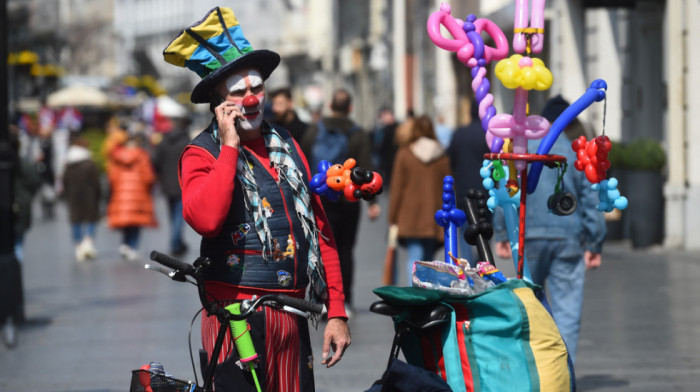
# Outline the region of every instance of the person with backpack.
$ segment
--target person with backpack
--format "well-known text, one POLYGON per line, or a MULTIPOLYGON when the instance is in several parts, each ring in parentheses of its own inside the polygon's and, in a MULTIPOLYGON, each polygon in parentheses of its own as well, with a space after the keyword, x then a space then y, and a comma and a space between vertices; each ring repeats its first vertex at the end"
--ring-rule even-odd
MULTIPOLYGON (((361 128, 349 118, 352 108, 352 95, 345 89, 341 88, 334 91, 330 105, 331 115, 310 126, 302 140, 301 147, 309 161, 312 171, 316 172, 320 161, 325 160, 335 164, 342 164, 347 158, 354 158, 357 166, 369 170, 373 170, 371 154, 371 140, 361 128)), ((360 204, 356 202, 350 202, 342 198, 336 202, 331 202, 325 199, 322 200, 338 248, 345 295, 345 308, 348 316, 352 316, 354 261, 354 249, 359 225, 360 211, 360 204)), ((381 211, 379 204, 373 199, 367 210, 369 218, 374 220, 380 215, 381 211)))

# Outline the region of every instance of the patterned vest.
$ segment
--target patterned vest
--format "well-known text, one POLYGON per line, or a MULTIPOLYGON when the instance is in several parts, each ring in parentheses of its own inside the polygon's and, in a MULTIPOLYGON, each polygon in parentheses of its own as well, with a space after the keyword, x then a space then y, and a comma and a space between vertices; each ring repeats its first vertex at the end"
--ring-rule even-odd
MULTIPOLYGON (((272 249, 267 248, 266 260, 262 254, 262 244, 255 230, 255 223, 252 212, 246 209, 243 190, 240 181, 236 180, 232 201, 227 217, 219 234, 212 238, 202 238, 200 252, 201 256, 210 258, 213 262, 213 267, 208 272, 206 279, 217 281, 241 287, 258 288, 269 290, 292 290, 306 287, 309 282, 307 271, 309 245, 304 236, 303 230, 295 210, 291 187, 284 181, 277 183, 265 167, 243 146, 242 149, 253 168, 264 210, 272 237, 272 249)), ((196 137, 189 145, 202 148, 209 152, 215 159, 219 156, 220 148, 212 135, 212 125, 196 137)), ((300 154, 287 130, 276 128, 282 139, 290 145, 296 165, 302 173, 304 182, 308 184, 308 180, 300 154)))

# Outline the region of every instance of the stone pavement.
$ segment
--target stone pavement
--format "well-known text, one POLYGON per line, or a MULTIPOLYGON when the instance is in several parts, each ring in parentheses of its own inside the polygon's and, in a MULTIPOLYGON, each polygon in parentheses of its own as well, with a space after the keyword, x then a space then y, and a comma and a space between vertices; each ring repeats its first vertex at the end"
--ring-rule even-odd
MULTIPOLYGON (((63 206, 58 206, 58 219, 49 223, 37 219, 27 238, 24 272, 27 324, 20 329, 18 347, 9 351, 0 343, 0 391, 83 391, 100 392, 128 390, 130 371, 149 361, 159 360, 167 371, 182 379, 193 379, 187 344, 189 322, 199 307, 194 286, 171 281, 158 273, 142 269, 144 262, 125 262, 118 255, 119 234, 110 230, 102 223, 98 230, 97 246, 101 253, 97 261, 80 264, 74 261, 69 228, 63 206)), ((662 249, 634 250, 624 243, 606 243, 602 268, 588 273, 582 330, 576 369, 579 391, 613 392, 632 391, 700 391, 700 288, 700 257, 689 253, 662 249)), ((393 334, 391 320, 368 312, 368 306, 377 299, 370 291, 380 285, 386 233, 386 214, 376 222, 362 221, 356 254, 355 315, 350 321, 353 338, 352 345, 340 363, 331 369, 320 368, 322 329, 312 332, 316 367, 317 391, 351 392, 366 390, 381 374, 386 364, 393 334)), ((161 228, 143 231, 140 253, 146 256, 151 249, 167 251, 167 222, 162 199, 157 199, 161 228)), ((187 240, 193 250, 198 247, 196 232, 187 229, 187 240)), ((499 267, 509 276, 513 276, 512 262, 500 260, 499 267)), ((191 337, 196 351, 199 344, 198 320, 191 337)), ((191 251, 184 260, 192 261, 196 253, 191 251)), ((405 257, 401 250, 399 260, 405 257)))

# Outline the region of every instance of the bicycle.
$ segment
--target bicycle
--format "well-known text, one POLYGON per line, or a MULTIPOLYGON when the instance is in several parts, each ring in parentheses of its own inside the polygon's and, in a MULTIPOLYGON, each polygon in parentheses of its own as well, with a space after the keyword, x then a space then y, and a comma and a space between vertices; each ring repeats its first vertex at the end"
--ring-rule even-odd
POLYGON ((199 257, 191 265, 154 250, 150 255, 150 259, 170 269, 168 270, 147 264, 144 268, 163 273, 175 281, 191 283, 197 287, 202 309, 194 316, 193 321, 202 310, 206 311, 208 316, 215 316, 221 324, 211 357, 215 359, 208 362, 203 372, 203 383, 200 387, 190 344, 190 355, 195 378, 195 382, 180 380, 164 373, 161 367, 155 366, 155 369, 138 369, 132 371, 130 392, 208 392, 212 390, 217 362, 229 327, 242 363, 248 366, 252 373, 257 390, 261 390, 252 362, 257 357, 250 335, 250 328, 246 319, 255 313, 259 307, 264 306, 279 308, 298 314, 306 315, 310 313, 321 314, 323 310, 323 305, 314 303, 280 294, 268 294, 253 299, 240 301, 224 307, 217 302, 213 302, 208 299, 204 278, 205 272, 213 264, 208 258, 199 257))

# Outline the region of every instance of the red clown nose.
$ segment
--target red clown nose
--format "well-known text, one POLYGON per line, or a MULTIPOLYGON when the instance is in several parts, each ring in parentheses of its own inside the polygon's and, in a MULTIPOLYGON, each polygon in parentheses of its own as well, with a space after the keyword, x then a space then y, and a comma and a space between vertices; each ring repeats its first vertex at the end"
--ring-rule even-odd
POLYGON ((244 98, 242 103, 245 108, 253 108, 258 106, 259 105, 259 101, 257 97, 253 95, 250 95, 244 98))

